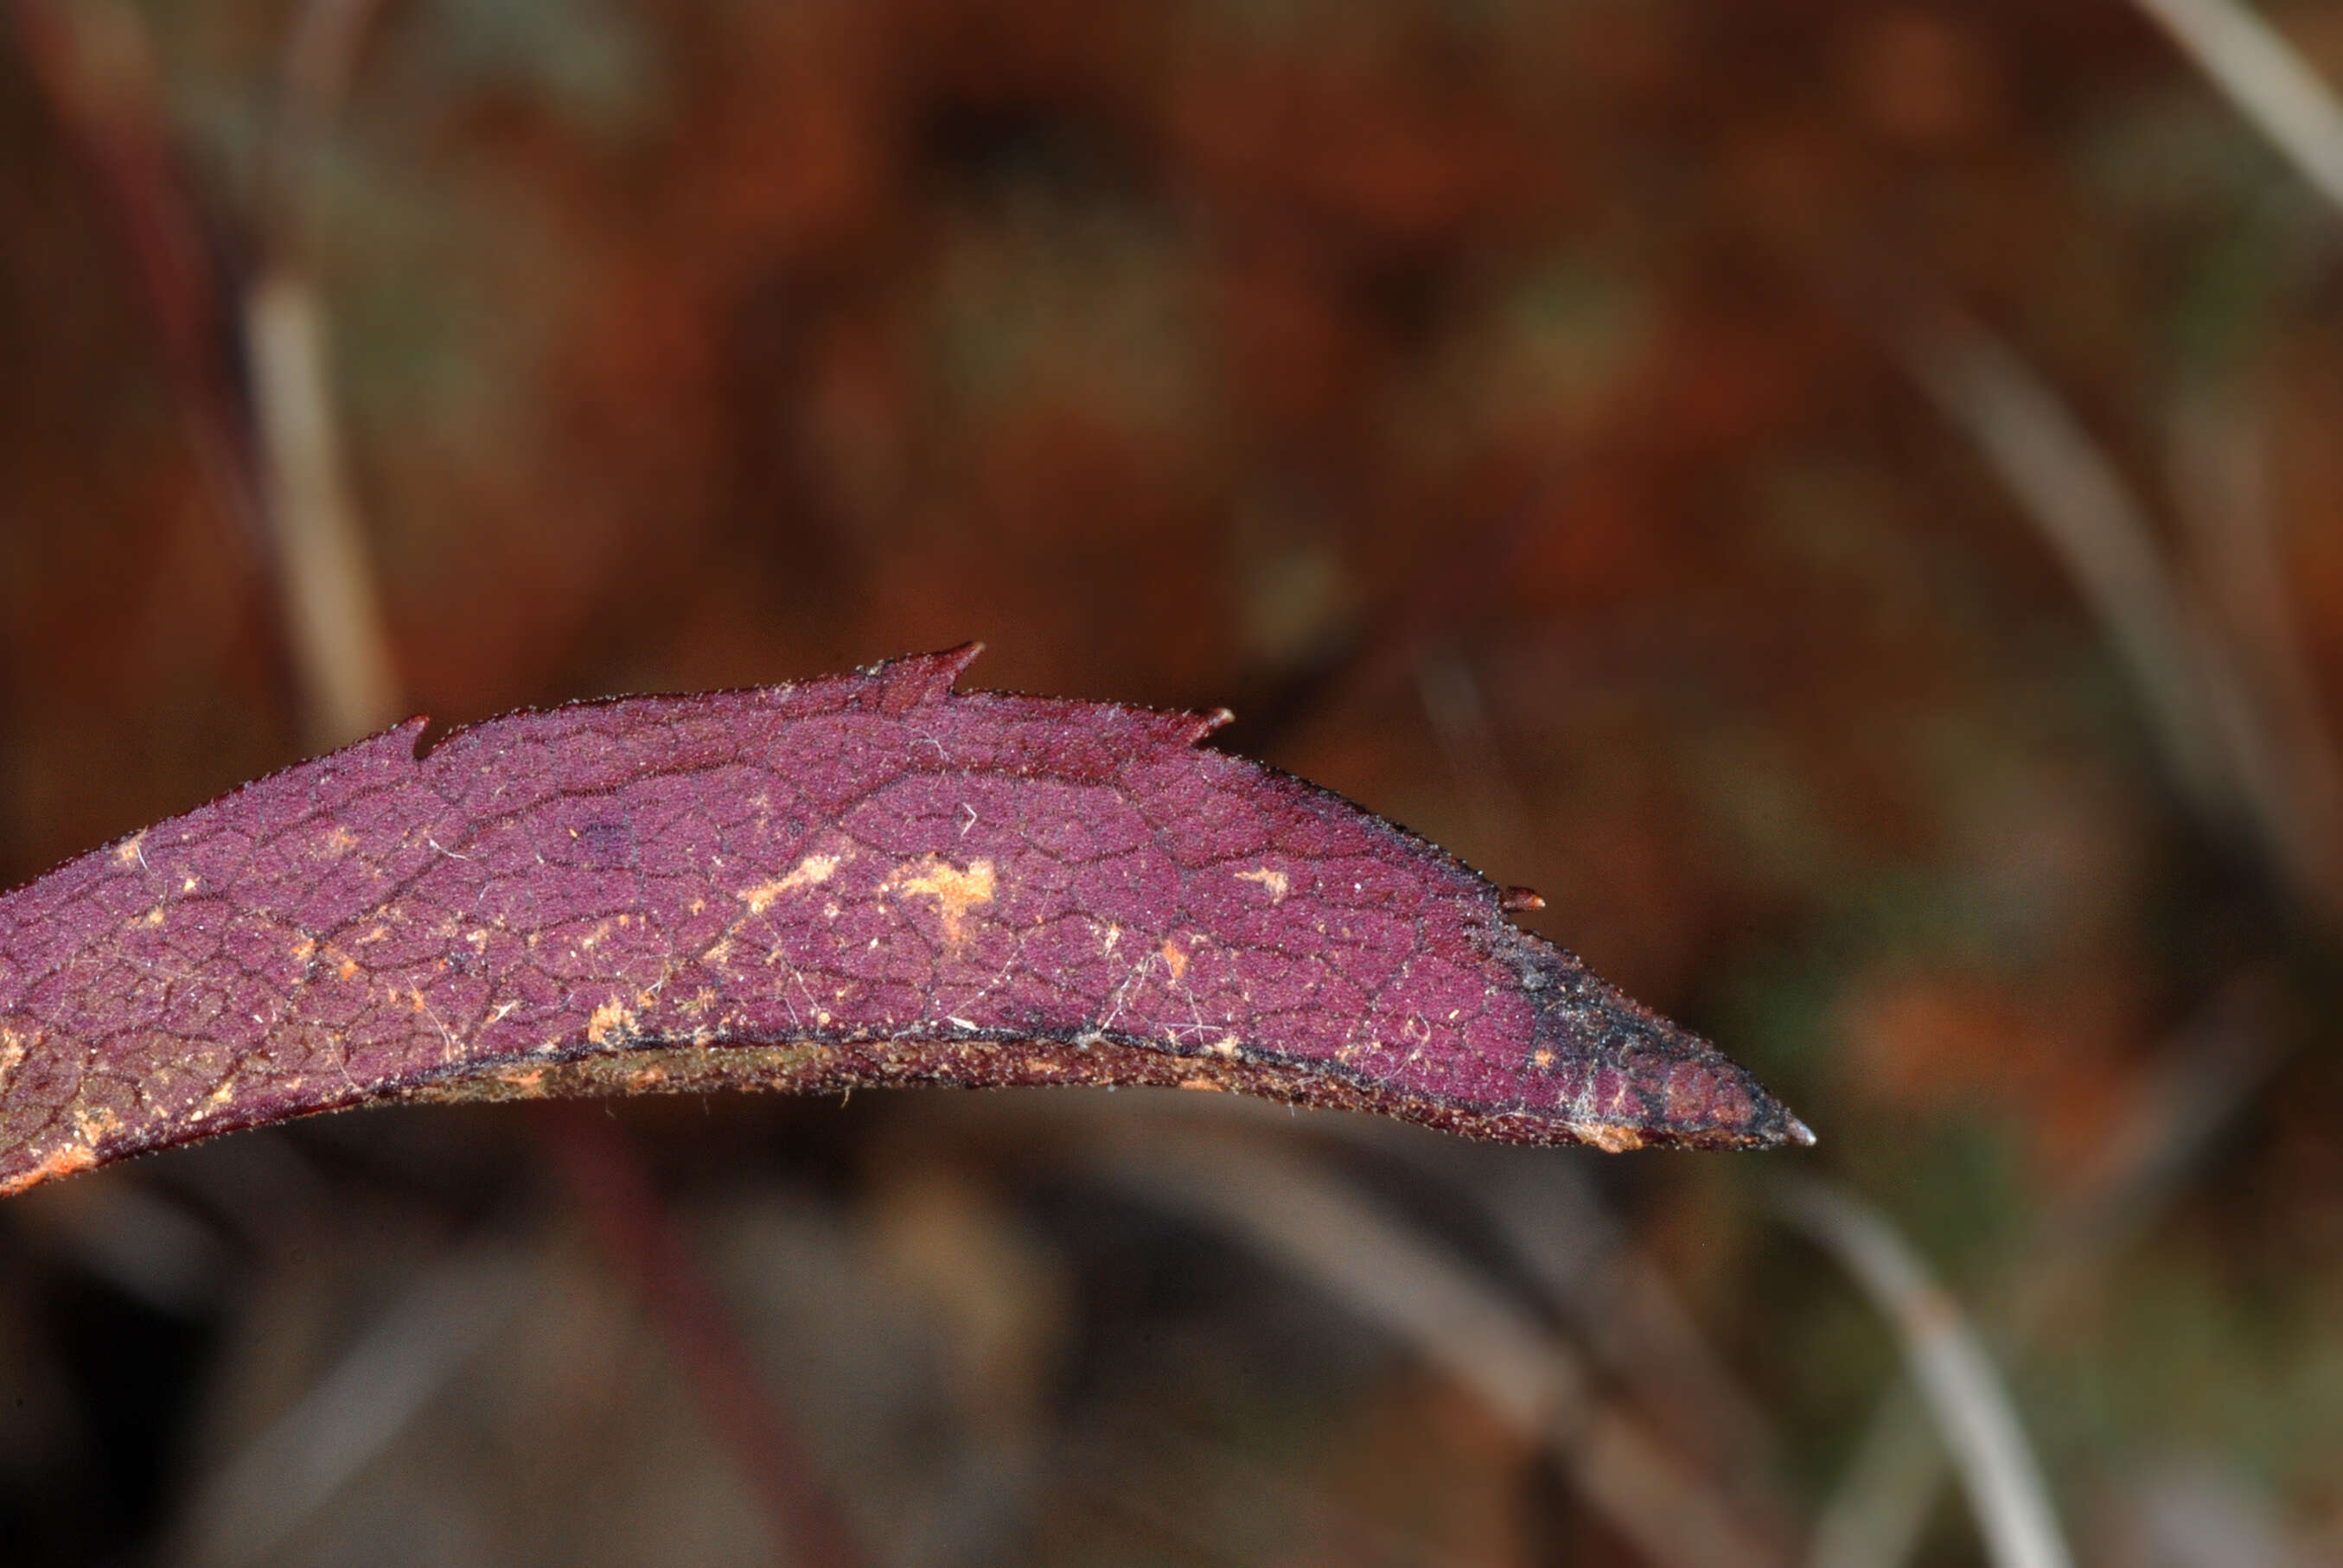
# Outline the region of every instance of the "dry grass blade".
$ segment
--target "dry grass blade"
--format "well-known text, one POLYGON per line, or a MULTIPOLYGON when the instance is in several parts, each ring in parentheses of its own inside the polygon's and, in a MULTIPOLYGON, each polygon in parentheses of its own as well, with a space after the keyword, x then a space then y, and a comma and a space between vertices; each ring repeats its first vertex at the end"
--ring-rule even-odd
POLYGON ((1516 1307, 1480 1284, 1466 1269, 1316 1165, 1262 1147, 1144 1135, 1120 1140, 1097 1156, 1110 1179, 1143 1198, 1241 1239, 1408 1343, 1473 1391, 1526 1441, 1551 1443, 1568 1479, 1608 1523, 1654 1562, 1674 1568, 1730 1568, 1772 1563, 1775 1557, 1726 1507, 1620 1411, 1594 1397, 1577 1357, 1516 1307))
MULTIPOLYGON (((2090 1173, 2009 1256, 1986 1296, 1984 1317, 1997 1343, 2021 1348, 2058 1301, 2147 1229, 2218 1132, 2265 1082, 2282 1054, 2267 1019, 2273 976, 2256 970, 2227 985, 2184 1031, 2138 1091, 2132 1112, 2106 1141, 2090 1173)), ((1815 1568, 1891 1568, 1910 1559, 1943 1476, 1944 1451, 1908 1385, 1898 1385, 1875 1414, 1844 1481, 1816 1525, 1811 1559, 1815 1568)))
POLYGON ((1117 1182, 1170 1208, 1204 1217, 1299 1271, 1415 1347, 1478 1394, 1513 1428, 1529 1434, 1585 1408, 1589 1396, 1580 1367, 1534 1322, 1332 1177, 1292 1156, 1242 1146, 1194 1147, 1192 1134, 1178 1143, 1149 1137, 1117 1151, 1108 1161, 1117 1182))
POLYGON ((373 5, 370 0, 310 0, 293 19, 281 61, 284 107, 277 135, 269 143, 266 173, 267 258, 244 292, 243 317, 262 497, 276 550, 286 638, 303 689, 303 711, 313 746, 336 746, 357 739, 400 718, 398 683, 360 517, 348 477, 335 406, 327 309, 301 261, 299 240, 305 166, 339 107, 373 5))
POLYGON ((287 638, 304 689, 313 744, 337 746, 378 729, 397 717, 397 684, 365 544, 347 483, 333 411, 324 311, 307 279, 281 266, 265 272, 246 291, 244 327, 253 384, 266 508, 277 547, 287 638))
POLYGON ((2224 376, 2184 389, 2175 399, 2170 421, 2172 487, 2208 607, 2260 701, 2256 711, 2234 710, 2251 732, 2239 737, 2240 759, 2263 765, 2273 821, 2288 835, 2280 848, 2304 884, 2343 889, 2343 759, 2316 678, 2295 591, 2288 584, 2267 450, 2268 420, 2259 400, 2239 377, 2224 376))
POLYGON ((2329 202, 2343 208, 2343 106, 2286 39, 2251 10, 2233 0, 2136 0, 2141 9, 2164 28, 2206 75, 2329 202))
POLYGON ((190 1506, 186 1560, 212 1568, 257 1562, 269 1557, 398 1435, 528 1299, 526 1268, 508 1249, 495 1243, 450 1255, 431 1269, 375 1322, 323 1379, 198 1490, 190 1506))
POLYGON ((66 1185, 24 1207, 15 1219, 25 1231, 124 1294, 158 1312, 191 1313, 216 1306, 230 1274, 231 1254, 219 1234, 175 1198, 141 1181, 92 1182, 85 1191, 66 1185))
POLYGON ((2237 823, 2252 835, 2275 874, 2304 905, 2331 921, 2343 911, 2319 846, 2333 829, 2303 815, 2306 798, 2293 786, 2288 750, 2274 731, 2258 694, 2157 548, 2155 529, 2120 473, 2051 387, 2003 341, 1939 301, 1910 310, 1891 335, 1906 370, 1951 422, 1965 430, 2061 560, 2122 659, 2143 699, 2151 724, 2179 782, 2213 824, 2237 823))
POLYGON ((2119 472, 2047 384, 2003 342, 1969 319, 1941 305, 1912 311, 1899 324, 1893 342, 1907 372, 1949 421, 1966 432, 2064 563, 2142 692, 2156 730, 2184 785, 2218 813, 2227 792, 2207 709, 2197 642, 2188 628, 2179 593, 2155 547, 2153 528, 2119 472))
POLYGON ((1693 1458, 1751 1518, 1786 1538, 1795 1532, 1795 1509, 1779 1483, 1781 1452, 1776 1433, 1764 1408, 1725 1363, 1664 1274, 1639 1251, 1578 1161, 1513 1158, 1512 1151, 1471 1149, 1417 1138, 1372 1121, 1346 1118, 1326 1123, 1329 1134, 1394 1161, 1479 1206, 1497 1237, 1526 1270, 1603 1373, 1623 1385, 1677 1450, 1693 1458))
POLYGON ((1787 1527, 1792 1512, 1778 1485, 1779 1446, 1765 1409, 1725 1363, 1664 1274, 1625 1237, 1582 1172, 1508 1161, 1510 1175, 1488 1191, 1483 1200, 1499 1231, 1610 1372, 1621 1379, 1676 1442, 1726 1482, 1736 1503, 1787 1527))
POLYGON ((1890 1388, 1865 1431, 1836 1490, 1815 1523, 1807 1560, 1810 1568, 1892 1568, 1908 1560, 1938 1499, 1945 1476, 1945 1450, 1920 1399, 1908 1381, 1900 1379, 1890 1388))
POLYGON ((1818 1183, 1798 1182, 1784 1185, 1776 1201, 1785 1216, 1836 1256, 1889 1318, 1898 1333, 1909 1369, 1926 1396, 1961 1473, 1996 1568, 2067 1568, 2071 1562, 2035 1459, 1988 1355, 1953 1298, 1933 1281, 1920 1258, 1880 1214, 1852 1198, 1818 1183))

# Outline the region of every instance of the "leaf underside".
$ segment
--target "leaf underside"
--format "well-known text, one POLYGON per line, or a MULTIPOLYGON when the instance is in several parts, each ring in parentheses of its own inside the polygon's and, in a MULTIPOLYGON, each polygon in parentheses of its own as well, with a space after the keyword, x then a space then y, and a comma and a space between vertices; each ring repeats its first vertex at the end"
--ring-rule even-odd
POLYGON ((950 689, 975 647, 789 686, 677 698, 632 698, 513 715, 454 732, 419 759, 420 719, 268 778, 75 860, 0 899, 0 1194, 125 1156, 317 1111, 383 1102, 759 1088, 809 1093, 877 1085, 1177 1084, 1384 1113, 1462 1133, 1517 1142, 1760 1147, 1812 1139, 1745 1070, 1507 920, 1497 889, 1441 850, 1325 790, 1196 743, 1223 718, 950 689))

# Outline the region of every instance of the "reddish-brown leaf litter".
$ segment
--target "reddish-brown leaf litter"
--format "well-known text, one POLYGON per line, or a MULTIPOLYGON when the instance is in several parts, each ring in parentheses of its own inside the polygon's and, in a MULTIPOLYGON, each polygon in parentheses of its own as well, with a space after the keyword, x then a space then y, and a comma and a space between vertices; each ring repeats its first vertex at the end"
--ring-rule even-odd
POLYGON ((1223 717, 952 689, 974 647, 799 684, 700 696, 628 699, 513 715, 456 732, 418 759, 421 719, 276 775, 75 860, 0 900, 0 1191, 233 1129, 373 1101, 757 1087, 810 1092, 873 1085, 1153 1084, 1242 1091, 1377 1112, 1514 1142, 1752 1147, 1812 1141, 1804 1126, 1711 1045, 1651 1013, 1505 916, 1519 902, 1437 849, 1325 790, 1197 744, 1223 717))

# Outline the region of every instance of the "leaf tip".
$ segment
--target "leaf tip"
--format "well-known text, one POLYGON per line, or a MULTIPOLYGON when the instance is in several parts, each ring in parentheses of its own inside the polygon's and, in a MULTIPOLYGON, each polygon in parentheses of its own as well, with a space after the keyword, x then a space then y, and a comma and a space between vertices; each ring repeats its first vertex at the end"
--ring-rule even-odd
POLYGON ((1536 999, 1530 1073, 1553 1085, 1553 1116, 1572 1140, 1610 1151, 1653 1146, 1755 1150, 1814 1144, 1813 1131, 1749 1072, 1699 1035, 1654 1013, 1587 970, 1582 962, 1529 933, 1506 926, 1504 940, 1515 957, 1521 980, 1536 999))

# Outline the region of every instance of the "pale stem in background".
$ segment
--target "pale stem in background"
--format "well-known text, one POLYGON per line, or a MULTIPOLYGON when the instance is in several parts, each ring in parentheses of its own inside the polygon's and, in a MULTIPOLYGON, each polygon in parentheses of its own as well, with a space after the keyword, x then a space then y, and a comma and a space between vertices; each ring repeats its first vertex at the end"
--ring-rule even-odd
POLYGON ((2154 528, 2116 467, 2050 387, 2000 339, 1939 302, 1906 312, 1890 337, 1906 369, 1949 420, 1965 431, 2062 561, 2127 668, 2179 782, 2214 824, 2239 823, 2253 833, 2272 871, 2305 906, 2330 923, 2343 917, 2343 899, 2316 848, 2334 835, 2327 825, 2304 819, 2307 801, 2289 787, 2290 738, 2276 734, 2267 707, 2158 551, 2154 528))
POLYGON ((1696 1462, 1760 1531, 1787 1539, 1796 1533, 1795 1510, 1780 1485, 1781 1452, 1773 1425, 1761 1403, 1725 1363, 1664 1274, 1632 1244, 1581 1162, 1553 1150, 1470 1145, 1369 1118, 1337 1117, 1324 1122, 1325 1133, 1403 1164, 1472 1202, 1559 1310, 1600 1370, 1633 1393, 1676 1448, 1696 1462))
POLYGON ((1876 1211, 1834 1189, 1802 1181, 1784 1184, 1775 1200, 1784 1215, 1834 1254, 1882 1309, 1896 1330, 1909 1371, 1918 1384, 1959 1469, 1993 1563, 1999 1568, 2070 1568, 2071 1563, 2039 1470, 1994 1365, 1954 1299, 1934 1281, 1918 1255, 1876 1211))
POLYGON ((2140 9, 2162 25, 2207 75, 2330 203, 2343 208, 2343 106, 2285 38, 2252 11, 2232 0, 2136 0, 2140 9))
POLYGON ((1964 430, 2056 552, 2139 686, 2156 730, 2185 787, 2217 811, 2227 792, 2222 786, 2200 673, 2195 663, 2179 597, 2154 546, 2154 530, 2117 471, 2053 391, 2016 353, 1976 324, 1942 306, 1915 310, 1900 322, 1892 341, 1907 372, 1949 421, 1964 430))
MULTIPOLYGON (((298 243, 303 158, 330 126, 344 95, 374 0, 311 0, 294 19, 282 62, 286 112, 265 173, 268 254, 244 297, 244 315, 265 505, 277 545, 282 617, 302 688, 304 718, 318 745, 337 745, 381 729, 398 717, 399 689, 361 523, 346 477, 334 401, 325 310, 303 267, 298 243)), ((843 1512, 806 1462, 790 1424, 758 1389, 736 1329, 671 1228, 631 1143, 595 1115, 555 1115, 541 1119, 578 1201, 622 1265, 635 1268, 655 1322, 684 1360, 714 1433, 757 1489, 779 1543, 791 1561, 852 1565, 866 1560, 843 1512)), ((372 1387, 339 1388, 331 1380, 317 1392, 329 1411, 334 1401, 378 1397, 372 1387)), ((256 1453, 255 1462, 284 1462, 284 1453, 256 1453)))
POLYGON ((2170 419, 2172 487, 2180 518, 2188 530, 2198 578, 2228 640, 2247 663, 2262 698, 2273 744, 2263 748, 2278 770, 2269 786, 2277 792, 2291 839, 2288 849, 2322 886, 2342 886, 2343 777, 2334 731, 2319 695, 2287 575, 2270 490, 2262 413, 2257 399, 2237 376, 2224 376, 2186 388, 2175 398, 2170 419))
POLYGON ((264 504, 275 539, 288 649, 301 687, 305 721, 314 747, 339 746, 399 719, 399 688, 362 524, 348 483, 335 403, 327 312, 307 275, 301 246, 302 179, 308 158, 337 114, 373 5, 372 0, 309 0, 292 18, 281 63, 283 112, 263 170, 264 260, 244 297, 244 322, 264 504))
POLYGON ((1549 1445, 1567 1479, 1610 1526, 1664 1568, 1758 1568, 1779 1559, 1622 1410, 1595 1399, 1575 1355, 1526 1314, 1342 1181, 1310 1162, 1264 1146, 1206 1145, 1191 1131, 1168 1136, 1121 1137, 1097 1154, 1103 1175, 1151 1202, 1192 1216, 1252 1246, 1413 1347, 1471 1390, 1525 1442, 1549 1445))
POLYGON ((316 745, 337 746, 380 729, 397 719, 397 688, 361 528, 349 496, 331 402, 329 362, 322 309, 307 281, 287 266, 273 266, 255 279, 245 298, 245 325, 260 449, 265 507, 277 538, 288 643, 305 691, 303 709, 316 745))
POLYGON ((528 1303, 530 1284, 525 1266, 500 1242, 442 1257, 362 1332, 333 1369, 196 1489, 186 1513, 184 1545, 186 1560, 204 1568, 226 1568, 268 1559, 397 1439, 459 1371, 528 1303))
POLYGON ((1493 1224, 1528 1269, 1575 1320, 1573 1325, 1610 1372, 1633 1388, 1678 1440, 1731 1475, 1735 1501, 1790 1523, 1790 1512, 1778 1489, 1780 1446, 1764 1409, 1725 1363, 1664 1273, 1624 1237, 1583 1171, 1554 1159, 1537 1169, 1508 1161, 1511 1175, 1477 1192, 1493 1224))
MULTIPOLYGON (((2268 1016, 2275 976, 2253 970, 2228 984, 2183 1029, 2132 1097, 2130 1111, 2100 1148, 2082 1179, 2042 1218, 2024 1244, 2010 1251, 1984 1294, 1981 1316, 1996 1342, 2008 1352, 2024 1348, 2052 1308, 2151 1225, 2217 1134, 2261 1088, 2283 1056, 2268 1016)), ((1809 1560, 1815 1568, 1895 1568, 1913 1556, 1944 1476, 1944 1450, 1908 1383, 1899 1382, 1883 1401, 1815 1528, 1809 1560)))

